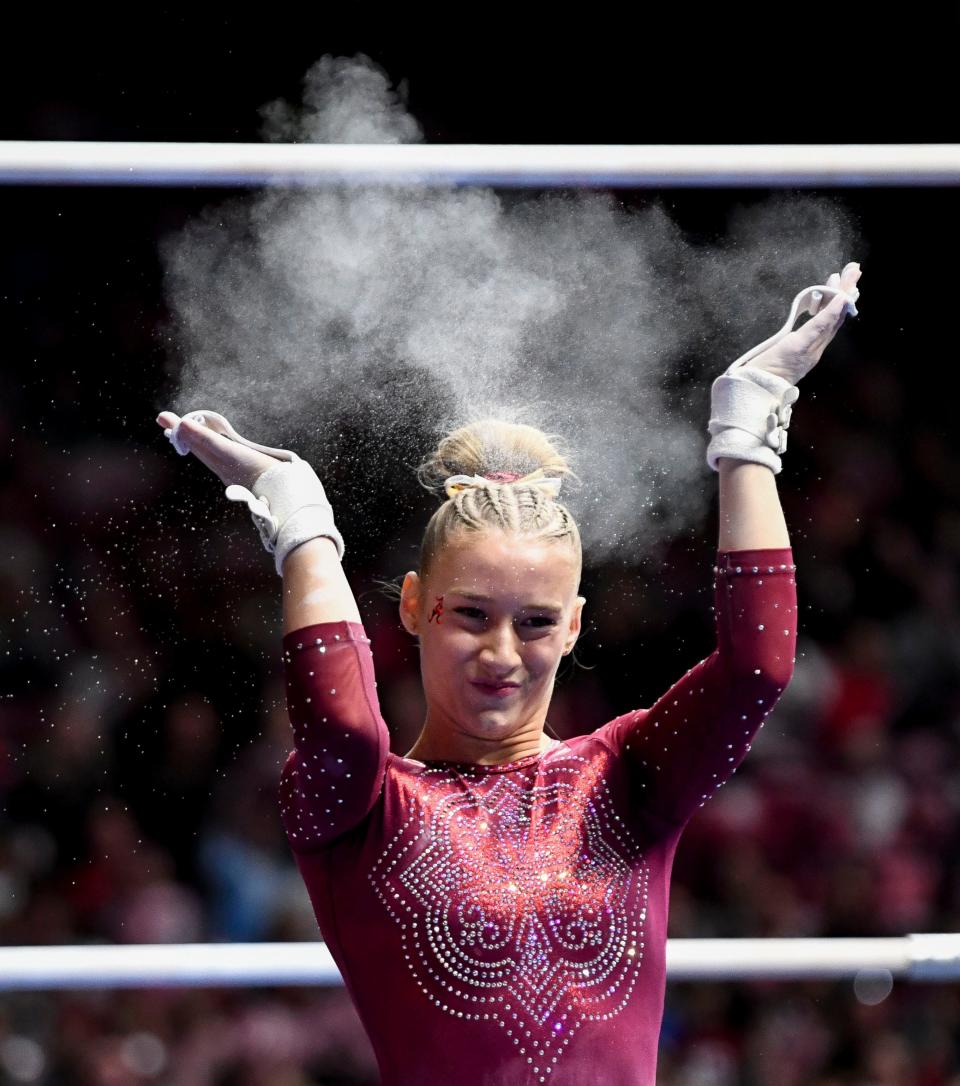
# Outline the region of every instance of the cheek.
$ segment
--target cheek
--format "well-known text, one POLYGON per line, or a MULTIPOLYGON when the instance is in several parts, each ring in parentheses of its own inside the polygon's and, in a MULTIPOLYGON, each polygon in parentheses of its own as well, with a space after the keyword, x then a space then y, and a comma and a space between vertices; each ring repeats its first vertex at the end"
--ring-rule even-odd
POLYGON ((469 636, 451 627, 430 630, 429 634, 421 637, 421 659, 424 670, 435 676, 443 676, 444 672, 455 668, 459 662, 466 660, 473 651, 469 636))
POLYGON ((539 673, 552 671, 557 668, 562 657, 562 640, 557 636, 542 639, 530 647, 529 660, 528 666, 539 673))

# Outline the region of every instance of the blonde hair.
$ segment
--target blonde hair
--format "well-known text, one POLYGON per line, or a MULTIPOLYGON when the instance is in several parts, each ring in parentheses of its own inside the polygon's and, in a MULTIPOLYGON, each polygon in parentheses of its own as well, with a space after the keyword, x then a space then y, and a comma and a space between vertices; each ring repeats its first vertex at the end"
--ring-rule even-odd
POLYGON ((567 507, 542 487, 524 484, 522 478, 515 482, 488 480, 482 484, 468 486, 447 497, 445 482, 452 475, 484 476, 497 473, 528 475, 540 469, 546 477, 580 479, 571 468, 560 438, 526 424, 486 418, 460 427, 446 434, 432 453, 423 460, 417 471, 419 482, 444 502, 432 515, 426 527, 420 549, 420 578, 425 581, 436 556, 457 532, 480 532, 493 528, 535 539, 569 541, 576 555, 578 583, 582 566, 582 550, 579 530, 567 507))

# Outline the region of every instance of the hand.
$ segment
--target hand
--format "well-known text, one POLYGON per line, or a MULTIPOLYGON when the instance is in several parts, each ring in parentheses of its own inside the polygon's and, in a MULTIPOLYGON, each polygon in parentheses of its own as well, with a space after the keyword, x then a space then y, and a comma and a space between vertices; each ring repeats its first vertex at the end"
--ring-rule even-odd
POLYGON ((808 321, 768 349, 746 363, 743 368, 754 367, 777 375, 794 385, 815 366, 843 323, 849 298, 844 295, 853 291, 861 275, 859 263, 851 262, 846 265, 840 274, 835 273, 827 280, 827 285, 839 287, 845 294, 835 294, 831 300, 822 301, 815 315, 808 321))
MULTIPOLYGON (((179 434, 183 442, 197 458, 216 474, 225 485, 237 484, 249 488, 262 473, 282 462, 276 458, 249 448, 216 432, 208 427, 192 420, 186 419, 181 422, 179 434)), ((156 419, 157 424, 165 429, 172 428, 181 420, 174 412, 164 411, 156 419)))

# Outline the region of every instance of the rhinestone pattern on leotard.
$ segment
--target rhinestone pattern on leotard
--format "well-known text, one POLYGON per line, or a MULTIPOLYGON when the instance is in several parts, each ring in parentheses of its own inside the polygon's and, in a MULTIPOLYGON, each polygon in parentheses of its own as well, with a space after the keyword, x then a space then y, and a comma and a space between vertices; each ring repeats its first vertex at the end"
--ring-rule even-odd
POLYGON ((400 929, 404 958, 421 992, 439 1008, 456 1017, 496 1023, 544 1082, 583 1021, 614 1018, 630 999, 642 960, 650 870, 615 807, 598 765, 560 747, 518 771, 488 773, 471 766, 434 765, 421 773, 410 791, 406 817, 368 876, 377 894, 400 929))

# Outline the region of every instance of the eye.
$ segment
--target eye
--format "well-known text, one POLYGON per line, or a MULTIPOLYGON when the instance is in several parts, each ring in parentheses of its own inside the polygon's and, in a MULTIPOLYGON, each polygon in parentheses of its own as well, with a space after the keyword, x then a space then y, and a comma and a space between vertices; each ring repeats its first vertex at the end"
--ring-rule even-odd
MULTIPOLYGON (((477 620, 483 620, 486 616, 484 611, 475 607, 462 606, 454 609, 455 613, 462 614, 467 618, 477 620)), ((544 628, 548 626, 557 626, 557 621, 547 616, 532 616, 525 622, 531 624, 530 628, 544 628)))

